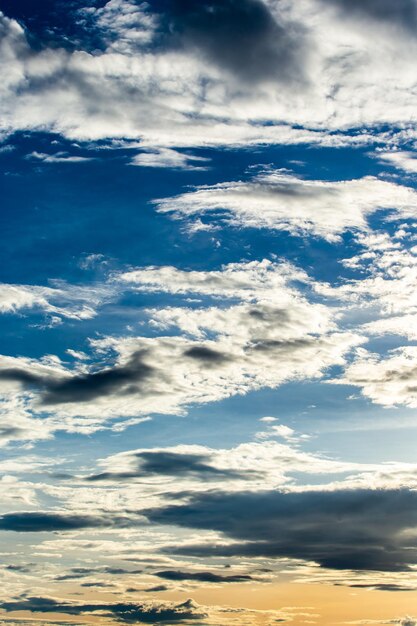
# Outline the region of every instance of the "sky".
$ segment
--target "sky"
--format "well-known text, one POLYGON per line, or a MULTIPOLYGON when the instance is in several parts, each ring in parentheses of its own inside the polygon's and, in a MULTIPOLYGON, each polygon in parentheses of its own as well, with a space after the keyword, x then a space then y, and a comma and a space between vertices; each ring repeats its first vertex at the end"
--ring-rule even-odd
POLYGON ((417 0, 11 0, 0 0, 0 624, 12 626, 118 626, 122 625, 191 626, 417 625, 417 70, 417 0))

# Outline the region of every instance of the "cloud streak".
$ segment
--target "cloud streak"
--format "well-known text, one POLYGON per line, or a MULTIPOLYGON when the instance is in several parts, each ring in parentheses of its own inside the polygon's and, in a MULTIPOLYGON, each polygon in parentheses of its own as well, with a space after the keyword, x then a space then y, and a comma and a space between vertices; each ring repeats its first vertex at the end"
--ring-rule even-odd
POLYGON ((382 210, 390 210, 394 216, 403 217, 417 213, 417 195, 413 189, 371 177, 348 181, 334 182, 304 180, 279 170, 260 174, 252 180, 217 184, 213 186, 202 187, 178 196, 155 201, 158 211, 189 220, 201 216, 207 216, 219 223, 239 227, 289 231, 293 235, 314 235, 334 242, 339 240, 342 233, 347 230, 356 231, 366 231, 368 227, 367 220, 372 214, 382 210))

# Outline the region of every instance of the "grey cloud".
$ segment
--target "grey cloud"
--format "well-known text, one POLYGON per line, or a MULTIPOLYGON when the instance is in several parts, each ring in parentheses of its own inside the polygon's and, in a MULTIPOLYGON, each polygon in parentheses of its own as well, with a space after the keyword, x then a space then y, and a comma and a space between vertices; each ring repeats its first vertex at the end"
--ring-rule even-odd
POLYGON ((204 0, 197 2, 193 0, 167 0, 161 4, 165 10, 165 19, 167 32, 166 41, 198 51, 210 61, 240 80, 251 84, 267 80, 274 80, 289 82, 303 78, 304 35, 298 25, 279 23, 266 4, 261 0, 204 0))
POLYGON ((415 36, 417 25, 417 4, 415 0, 319 0, 323 3, 334 6, 341 10, 348 15, 355 16, 362 18, 370 18, 378 21, 397 25, 411 32, 415 36))
MULTIPOLYGON (((143 590, 144 592, 149 593, 164 592, 169 590, 169 587, 165 585, 157 585, 143 590)), ((132 591, 134 592, 138 590, 134 589, 128 589, 125 591, 132 591)))
POLYGON ((220 364, 231 359, 228 356, 220 352, 221 351, 214 350, 205 346, 194 346, 184 352, 184 356, 192 358, 202 362, 207 365, 213 365, 220 364))
POLYGON ((209 572, 189 572, 177 570, 166 570, 153 573, 157 577, 171 581, 193 581, 207 583, 228 583, 247 582, 257 580, 249 575, 222 575, 209 572))
POLYGON ((118 568, 107 566, 103 567, 97 568, 80 567, 72 568, 69 573, 58 576, 54 579, 58 581, 63 581, 70 580, 87 577, 92 575, 103 574, 109 574, 113 576, 139 574, 143 571, 138 569, 133 570, 129 570, 124 568, 118 568))
POLYGON ((406 592, 415 591, 417 587, 409 587, 399 584, 391 583, 363 584, 357 583, 359 584, 350 584, 347 586, 354 588, 370 589, 375 590, 381 591, 400 592, 406 592))
POLYGON ((285 354, 293 350, 302 349, 313 345, 317 340, 313 337, 307 337, 307 338, 288 340, 258 340, 254 339, 254 350, 269 352, 276 352, 278 356, 281 352, 285 354))
POLYGON ((81 587, 88 588, 113 588, 116 586, 110 583, 98 582, 86 582, 88 583, 83 583, 79 586, 81 587))
POLYGON ((191 620, 203 619, 207 616, 191 600, 177 605, 172 604, 122 603, 90 603, 78 604, 41 597, 27 597, 14 601, 0 603, 0 608, 8 612, 15 611, 29 611, 35 613, 61 613, 75 616, 100 612, 106 617, 112 617, 123 623, 166 624, 179 623, 191 620))
POLYGON ((123 520, 119 519, 107 519, 96 516, 49 512, 18 512, 2 515, 0 518, 0 530, 20 532, 41 532, 64 531, 77 530, 87 528, 111 527, 111 526, 123 524, 123 520))
POLYGON ((26 432, 23 428, 4 426, 6 427, 0 427, 0 440, 4 439, 9 440, 18 439, 24 436, 26 432))
POLYGON ((4 569, 14 572, 19 572, 26 573, 30 572, 35 564, 31 563, 33 564, 23 565, 18 565, 12 564, 4 566, 4 569))
POLYGON ((404 532, 417 524, 417 493, 409 490, 387 491, 360 490, 356 491, 288 493, 275 492, 247 493, 228 493, 214 492, 191 496, 187 504, 173 505, 145 512, 151 521, 199 529, 220 531, 238 543, 227 546, 202 545, 167 551, 184 553, 200 556, 221 555, 225 556, 284 557, 314 561, 325 567, 342 570, 406 571, 417 562, 417 546, 415 540, 404 532))
POLYGON ((40 375, 29 372, 23 369, 17 368, 3 368, 0 372, 0 380, 11 381, 18 382, 26 386, 36 386, 40 384, 43 379, 40 375))
POLYGON ((127 365, 123 366, 117 366, 113 368, 80 376, 76 376, 60 383, 54 384, 48 389, 43 399, 44 404, 55 404, 80 401, 87 401, 113 393, 132 384, 132 389, 128 387, 127 391, 139 391, 141 382, 150 377, 154 369, 142 362, 142 354, 136 353, 127 365))
POLYGON ((135 353, 126 365, 118 365, 114 367, 61 379, 46 376, 41 374, 28 372, 22 368, 4 368, 0 370, 0 380, 16 381, 28 388, 32 387, 39 388, 43 393, 41 400, 44 405, 50 405, 77 402, 85 402, 121 391, 127 393, 139 392, 143 381, 152 376, 154 369, 143 362, 143 353, 140 351, 135 353))
POLYGON ((232 479, 243 479, 256 474, 256 472, 240 471, 225 469, 220 469, 210 464, 210 456, 203 454, 195 454, 162 451, 143 451, 130 454, 135 466, 130 471, 118 472, 105 472, 87 477, 86 481, 97 482, 111 480, 125 480, 153 475, 160 475, 184 477, 199 477, 208 480, 217 480, 222 477, 232 479))

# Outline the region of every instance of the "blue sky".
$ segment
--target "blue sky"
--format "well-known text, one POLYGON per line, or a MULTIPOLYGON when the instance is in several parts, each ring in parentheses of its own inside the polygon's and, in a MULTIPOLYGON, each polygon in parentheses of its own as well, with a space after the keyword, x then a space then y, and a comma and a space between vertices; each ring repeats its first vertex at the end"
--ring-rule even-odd
POLYGON ((416 624, 417 596, 415 413, 417 406, 417 225, 415 79, 417 8, 416 0, 212 0, 27 2, 0 0, 0 233, 0 321, 3 329, 0 356, 0 549, 2 554, 0 622, 6 624, 176 624, 256 626, 277 624, 416 624))

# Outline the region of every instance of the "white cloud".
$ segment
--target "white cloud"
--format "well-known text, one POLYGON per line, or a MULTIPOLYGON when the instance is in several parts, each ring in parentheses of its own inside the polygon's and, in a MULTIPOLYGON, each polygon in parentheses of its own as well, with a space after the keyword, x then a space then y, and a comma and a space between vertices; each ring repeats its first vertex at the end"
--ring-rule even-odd
MULTIPOLYGON (((104 486, 113 483, 120 489, 127 488, 131 498, 135 497, 134 482, 138 481, 149 494, 157 492, 163 475, 167 492, 181 495, 184 491, 200 491, 218 489, 225 491, 255 491, 271 489, 280 489, 288 492, 352 490, 357 489, 388 489, 415 488, 417 484, 417 465, 413 463, 390 462, 384 463, 358 463, 342 461, 316 453, 303 451, 298 442, 290 439, 284 443, 273 441, 259 441, 243 443, 231 448, 211 448, 204 446, 184 445, 162 448, 141 448, 112 455, 98 462, 98 480, 91 483, 96 487, 102 482, 104 486), (164 458, 168 469, 166 473, 162 475, 164 458), (219 472, 217 476, 208 472, 207 467, 219 472), (319 484, 310 480, 320 475, 319 484), (175 459, 179 460, 179 464, 175 465, 175 459)), ((305 440, 305 435, 301 435, 300 441, 305 440)))
POLYGON ((274 442, 253 442, 242 444, 230 449, 214 449, 203 446, 191 445, 181 445, 163 448, 146 448, 132 450, 107 457, 99 462, 98 481, 92 481, 94 485, 113 483, 118 483, 121 488, 135 481, 145 482, 153 493, 157 489, 163 472, 166 490, 174 494, 188 489, 196 491, 217 489, 228 490, 253 490, 283 487, 290 488, 294 481, 291 477, 292 472, 306 473, 313 472, 319 474, 351 472, 358 468, 354 464, 342 463, 308 454, 291 445, 274 442), (167 458, 167 470, 164 474, 163 461, 167 458), (152 472, 153 462, 159 471, 152 472), (177 467, 174 459, 178 459, 181 464, 177 467))
MULTIPOLYGON (((1 131, 48 129, 79 140, 125 137, 140 139, 149 148, 189 146, 252 145, 259 143, 320 142, 329 145, 372 143, 374 132, 344 133, 351 127, 369 127, 379 124, 405 125, 413 123, 415 115, 414 90, 414 64, 417 42, 410 32, 401 32, 377 20, 369 21, 347 20, 315 0, 292 0, 284 4, 273 0, 267 3, 270 15, 288 46, 281 50, 271 45, 271 54, 284 54, 283 63, 276 63, 278 76, 245 84, 237 82, 221 59, 193 46, 164 47, 158 38, 159 19, 145 3, 139 5, 129 0, 111 0, 103 8, 86 8, 78 14, 106 44, 102 52, 43 48, 40 52, 30 48, 24 29, 14 20, 1 16, 0 63, 5 69, 1 88, 1 131), (290 48, 296 59, 284 55, 290 48)), ((404 129, 410 139, 414 130, 404 129)), ((391 139, 385 130, 380 136, 391 139)))
POLYGON ((375 153, 375 156, 381 163, 390 165, 395 168, 413 174, 417 173, 417 154, 409 151, 395 150, 382 150, 375 153))
POLYGON ((158 21, 148 10, 149 6, 144 2, 139 4, 133 0, 110 0, 101 8, 89 7, 78 10, 80 21, 92 22, 107 42, 109 49, 123 53, 128 53, 136 51, 138 47, 151 43, 158 21))
MULTIPOLYGON (((414 235, 410 238, 410 234, 400 227, 394 236, 390 237, 387 233, 375 232, 357 235, 357 242, 363 247, 363 251, 353 257, 343 260, 341 264, 350 269, 360 270, 363 276, 358 279, 345 280, 336 286, 322 283, 316 283, 313 288, 320 294, 327 297, 337 298, 342 302, 349 301, 353 307, 358 305, 372 309, 375 317, 375 309, 379 308, 385 318, 389 315, 412 314, 417 311, 417 302, 415 290, 415 285, 417 270, 417 246, 412 246, 414 235)), ((377 322, 381 329, 386 322, 377 322)))
POLYGON ((297 440, 297 435, 295 431, 291 428, 286 425, 282 424, 276 425, 271 425, 267 431, 262 431, 256 434, 256 438, 261 440, 275 438, 275 437, 290 441, 294 441, 297 440))
POLYGON ((261 301, 288 302, 288 298, 295 294, 290 288, 290 284, 296 281, 301 282, 308 282, 309 278, 305 272, 286 262, 276 262, 264 259, 260 261, 233 263, 222 266, 220 270, 204 271, 186 271, 170 266, 157 267, 153 266, 133 270, 113 276, 115 280, 125 284, 128 288, 146 292, 159 292, 184 295, 193 294, 242 300, 247 301, 261 301))
POLYGON ((30 309, 65 318, 79 320, 90 319, 96 316, 96 308, 114 297, 114 290, 104 285, 93 285, 89 287, 73 285, 55 280, 52 287, 32 285, 26 285, 0 284, 0 313, 15 313, 30 309))
POLYGON ((150 150, 135 155, 131 161, 131 165, 156 168, 167 168, 193 170, 195 171, 207 169, 207 163, 210 159, 184 153, 168 148, 160 148, 156 150, 150 150))
POLYGON ((26 157, 41 161, 45 163, 78 163, 87 162, 92 160, 92 158, 73 155, 71 155, 66 152, 60 152, 53 154, 42 153, 35 151, 30 154, 26 157))
POLYGON ((72 370, 57 359, 38 360, 2 358, 0 371, 1 385, 5 392, 13 392, 22 387, 33 412, 47 412, 51 416, 43 422, 49 430, 65 430, 88 433, 103 427, 105 420, 146 416, 157 413, 184 413, 191 404, 210 402, 264 388, 273 388, 291 380, 320 378, 330 366, 345 363, 346 355, 364 340, 353 332, 338 332, 335 316, 338 312, 318 303, 311 304, 292 284, 296 281, 308 282, 307 276, 290 265, 264 261, 226 265, 221 270, 208 272, 185 272, 172 267, 146 268, 115 276, 111 285, 126 285, 131 288, 187 295, 195 293, 213 297, 216 305, 193 308, 184 306, 146 310, 149 325, 156 337, 107 337, 91 340, 90 361, 78 360, 72 370))
POLYGON ((387 407, 402 405, 413 408, 417 407, 417 349, 414 345, 395 349, 386 357, 364 351, 359 353, 359 357, 346 369, 342 378, 334 382, 340 384, 350 384, 361 388, 363 395, 376 403, 387 407))
POLYGON ((17 443, 27 441, 33 442, 50 439, 52 437, 50 424, 40 417, 34 417, 30 408, 30 399, 25 395, 16 393, 17 389, 10 388, 8 389, 3 389, 0 401, 0 446, 3 447, 13 442, 17 443))
POLYGON ((417 338, 417 314, 409 314, 411 315, 390 316, 367 323, 362 326, 363 331, 372 335, 381 336, 391 334, 406 337, 410 340, 415 341, 417 338))
POLYGON ((314 180, 304 180, 279 170, 262 173, 247 182, 239 181, 201 187, 172 198, 156 200, 158 211, 179 217, 188 219, 211 213, 217 221, 240 227, 263 228, 288 231, 296 235, 311 234, 322 237, 330 241, 337 241, 344 230, 367 230, 367 217, 382 209, 391 209, 394 215, 404 217, 417 215, 417 193, 412 189, 371 177, 339 182, 329 182, 314 180))

